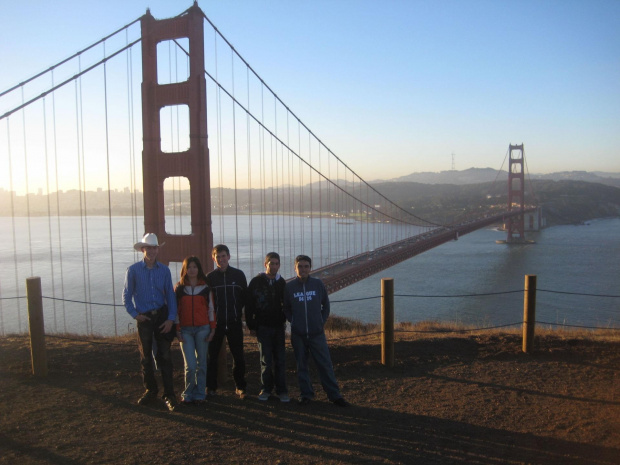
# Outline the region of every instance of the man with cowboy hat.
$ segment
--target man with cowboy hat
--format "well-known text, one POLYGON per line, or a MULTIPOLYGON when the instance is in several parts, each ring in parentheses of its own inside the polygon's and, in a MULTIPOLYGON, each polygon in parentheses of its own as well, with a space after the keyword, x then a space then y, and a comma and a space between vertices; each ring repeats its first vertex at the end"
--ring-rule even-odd
POLYGON ((158 388, 154 373, 152 348, 154 340, 157 345, 156 359, 161 371, 164 389, 163 398, 169 410, 173 411, 178 404, 173 388, 173 368, 170 348, 174 333, 173 328, 177 313, 177 304, 169 268, 156 260, 160 246, 156 234, 146 233, 142 240, 134 245, 135 249, 143 253, 143 259, 127 268, 123 294, 123 302, 129 315, 136 320, 137 324, 143 381, 146 391, 137 403, 143 406, 155 400, 158 394, 158 388))

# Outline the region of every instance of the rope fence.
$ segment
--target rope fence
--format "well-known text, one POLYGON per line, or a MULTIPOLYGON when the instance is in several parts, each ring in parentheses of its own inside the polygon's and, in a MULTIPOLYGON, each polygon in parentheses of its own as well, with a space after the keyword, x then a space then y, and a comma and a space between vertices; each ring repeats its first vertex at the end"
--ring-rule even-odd
MULTIPOLYGON (((420 330, 394 329, 394 280, 390 278, 384 278, 381 282, 381 330, 368 333, 334 338, 330 341, 339 341, 379 335, 381 339, 381 363, 389 367, 394 367, 394 333, 430 333, 439 334, 476 332, 522 325, 522 352, 527 353, 532 353, 534 344, 534 331, 536 323, 555 326, 551 322, 535 321, 536 288, 536 275, 526 275, 524 293, 524 316, 523 321, 505 324, 473 328, 429 330, 420 330)), ((32 277, 27 279, 26 286, 27 292, 32 368, 34 376, 45 377, 48 373, 48 366, 46 344, 46 337, 85 343, 108 345, 128 345, 124 343, 104 341, 85 340, 72 337, 46 334, 44 326, 43 309, 43 296, 41 292, 41 277, 32 277)), ((620 328, 601 328, 564 324, 558 324, 556 326, 616 331, 620 328)), ((481 294, 471 294, 467 296, 478 296, 481 294)), ((516 291, 507 291, 506 293, 513 293, 516 291)), ((246 346, 254 343, 246 342, 246 346)), ((611 297, 605 293, 604 297, 611 297)), ((504 292, 491 294, 503 294, 504 292)))
MULTIPOLYGON (((479 297, 517 293, 523 293, 524 289, 506 291, 482 293, 439 295, 409 294, 394 294, 394 297, 427 298, 452 298, 479 297)), ((559 294, 573 295, 593 297, 620 298, 620 295, 606 294, 599 294, 561 291, 544 289, 537 289, 537 292, 543 292, 559 294)), ((67 299, 46 296, 42 296, 43 299, 102 306, 123 307, 123 304, 116 304, 67 299)), ((366 297, 350 299, 336 300, 330 300, 330 304, 380 299, 382 295, 375 295, 366 297)), ((11 297, 0 297, 0 300, 26 299, 26 296, 13 296, 11 297)))
MULTIPOLYGON (((518 289, 514 290, 495 292, 462 294, 440 295, 408 294, 394 294, 394 297, 415 298, 459 298, 480 297, 523 293, 526 289, 518 289)), ((536 289, 537 292, 544 292, 548 293, 592 297, 615 298, 620 298, 620 295, 587 293, 581 292, 572 292, 544 289, 536 289)), ((99 306, 115 307, 124 308, 122 304, 95 302, 46 296, 42 296, 42 299, 99 306)), ((395 330, 398 332, 465 332, 499 328, 506 326, 512 326, 523 324, 523 320, 518 322, 496 326, 476 328, 464 330, 431 330, 427 331, 399 330, 395 330)), ((336 304, 381 299, 381 295, 372 296, 350 299, 334 300, 330 300, 330 304, 336 304)), ((618 330, 615 328, 606 328, 590 326, 563 324, 540 321, 535 322, 541 324, 589 329, 607 329, 618 330)), ((14 296, 10 297, 0 297, 0 300, 7 300, 26 299, 28 296, 14 296)), ((360 335, 360 337, 377 334, 378 333, 370 333, 368 334, 360 335)))

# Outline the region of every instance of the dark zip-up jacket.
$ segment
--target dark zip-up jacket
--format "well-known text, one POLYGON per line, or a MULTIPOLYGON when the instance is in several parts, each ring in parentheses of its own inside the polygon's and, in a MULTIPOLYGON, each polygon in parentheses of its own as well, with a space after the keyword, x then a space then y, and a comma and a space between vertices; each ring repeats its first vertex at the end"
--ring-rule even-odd
POLYGON ((324 331, 324 326, 330 314, 330 305, 328 295, 325 287, 322 281, 318 278, 308 277, 305 283, 298 278, 291 281, 286 284, 284 299, 284 312, 288 321, 291 323, 291 331, 296 334, 301 336, 310 337, 320 334, 324 331))
POLYGON ((241 324, 243 307, 247 304, 247 283, 245 275, 241 270, 228 266, 226 271, 221 271, 218 267, 207 275, 207 283, 214 295, 214 302, 216 314, 217 326, 226 326, 230 324, 241 324))
POLYGON ((265 273, 260 273, 250 281, 248 289, 249 295, 249 299, 246 306, 246 321, 247 325, 250 330, 255 330, 260 326, 266 326, 275 328, 283 326, 286 320, 283 310, 283 301, 286 282, 279 274, 276 279, 271 280, 265 273))

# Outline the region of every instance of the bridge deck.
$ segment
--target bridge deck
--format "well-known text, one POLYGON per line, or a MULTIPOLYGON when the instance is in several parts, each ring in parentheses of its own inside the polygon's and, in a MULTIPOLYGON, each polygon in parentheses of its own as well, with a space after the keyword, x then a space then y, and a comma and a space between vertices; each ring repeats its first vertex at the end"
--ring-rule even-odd
MULTIPOLYGON (((426 233, 414 236, 410 238, 340 261, 313 271, 312 276, 319 277, 324 283, 330 294, 419 254, 481 228, 502 222, 509 217, 518 216, 522 212, 501 212, 503 213, 488 216, 471 221, 445 227, 438 228, 426 233)), ((524 212, 533 210, 529 209, 524 212)))

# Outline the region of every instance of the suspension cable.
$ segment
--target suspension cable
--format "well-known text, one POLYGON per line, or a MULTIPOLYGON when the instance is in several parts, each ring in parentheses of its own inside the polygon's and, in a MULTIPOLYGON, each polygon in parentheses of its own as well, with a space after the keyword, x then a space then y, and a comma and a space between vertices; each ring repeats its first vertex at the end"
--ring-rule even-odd
MULTIPOLYGON (((55 275, 54 264, 54 259, 52 241, 51 207, 50 196, 49 163, 47 130, 47 121, 46 100, 44 97, 42 100, 43 123, 44 155, 45 162, 46 184, 47 215, 49 246, 50 270, 51 274, 52 296, 56 297, 55 275)), ((54 300, 53 307, 54 332, 57 332, 56 302, 54 300)))
MULTIPOLYGON (((235 100, 232 105, 233 115, 233 148, 234 170, 234 187, 235 209, 235 228, 236 248, 237 252, 236 257, 236 264, 239 269, 239 235, 238 212, 238 200, 237 177, 237 149, 236 126, 236 109, 235 100)), ((231 52, 232 89, 234 99, 235 82, 234 65, 234 56, 231 52)))
MULTIPOLYGON (((63 326, 65 334, 67 330, 66 323, 66 306, 64 300, 65 295, 63 263, 62 246, 62 238, 60 222, 60 218, 61 214, 60 207, 59 181, 58 170, 57 132, 56 119, 55 93, 52 93, 53 123, 54 149, 54 160, 56 188, 56 202, 57 222, 58 244, 58 248, 60 271, 61 290, 63 317, 63 326)), ((52 84, 52 88, 54 85, 54 71, 52 70, 51 74, 52 84)))
MULTIPOLYGON (((30 276, 34 276, 33 263, 32 243, 31 222, 30 197, 28 167, 28 153, 27 144, 26 125, 25 110, 22 114, 22 125, 23 123, 22 131, 23 137, 24 163, 25 175, 26 197, 27 222, 28 228, 29 255, 30 271, 30 276)), ((22 87, 22 104, 24 99, 24 93, 22 87)))
MULTIPOLYGON (((138 242, 137 199, 136 191, 137 187, 136 173, 137 175, 134 141, 135 135, 134 106, 132 105, 133 99, 133 63, 132 48, 129 48, 127 56, 127 87, 128 89, 127 98, 129 121, 128 135, 129 165, 130 178, 131 200, 132 222, 132 229, 133 243, 138 242)), ((127 32, 126 34, 126 44, 129 41, 127 32)))
POLYGON ((142 19, 138 18, 131 22, 112 33, 108 35, 96 42, 79 51, 67 58, 43 71, 16 85, 0 93, 0 97, 5 95, 20 87, 22 87, 30 82, 47 73, 52 71, 56 68, 66 63, 79 56, 90 49, 98 45, 122 31, 127 29, 142 19))
POLYGON ((142 40, 138 39, 130 44, 120 49, 103 60, 102 60, 83 70, 81 70, 81 59, 80 62, 80 71, 74 75, 57 85, 45 91, 37 96, 6 112, 0 117, 1 120, 22 109, 71 82, 76 80, 85 74, 99 66, 103 63, 118 55, 127 49, 132 47, 142 40))
MULTIPOLYGON (((350 197, 351 195, 346 189, 320 172, 314 167, 308 164, 308 162, 302 158, 273 132, 269 129, 265 127, 264 129, 276 140, 288 150, 292 154, 296 157, 300 158, 301 162, 307 166, 316 173, 330 183, 344 195, 350 197)), ((229 96, 234 103, 245 111, 248 112, 241 103, 230 93, 219 84, 215 78, 205 71, 205 73, 214 83, 220 89, 229 96)), ((368 208, 376 212, 381 216, 386 217, 397 222, 418 226, 416 223, 411 223, 395 217, 395 216, 381 212, 373 206, 362 203, 368 208)), ((411 214, 409 215, 431 225, 439 227, 448 227, 437 223, 434 223, 411 214)), ((250 117, 255 120, 258 124, 261 124, 255 116, 250 113, 250 117)), ((402 208, 391 203, 389 204, 396 208, 402 210, 402 208)), ((339 162, 344 166, 346 167, 345 163, 339 162)), ((370 185, 370 189, 376 192, 370 185)), ((332 152, 329 153, 333 156, 332 152)))
MULTIPOLYGON (((250 275, 254 277, 253 243, 254 245, 253 226, 253 218, 252 195, 252 174, 251 165, 252 167, 251 158, 251 140, 250 119, 248 113, 246 113, 246 129, 247 133, 246 135, 248 171, 248 198, 249 220, 249 230, 250 236, 249 240, 250 258, 250 275)), ((249 111, 250 109, 250 96, 249 75, 246 67, 247 100, 247 105, 249 111)))
MULTIPOLYGON (((10 121, 8 117, 6 120, 7 132, 8 159, 9 169, 10 199, 11 197, 11 221, 12 229, 13 249, 13 253, 15 284, 15 289, 19 290, 19 279, 17 255, 16 231, 15 222, 15 199, 13 177, 11 141, 10 134, 11 134, 10 127, 10 121)), ((19 299, 18 301, 18 309, 17 313, 18 323, 18 329, 21 333, 21 307, 19 299)))
MULTIPOLYGON (((237 56, 250 70, 254 75, 272 94, 301 125, 322 145, 327 149, 329 153, 349 169, 351 169, 322 142, 301 120, 278 96, 265 82, 243 57, 239 54, 235 48, 223 35, 210 19, 203 12, 203 16, 212 27, 216 33, 220 36, 237 56)), ((411 216, 417 219, 436 226, 445 227, 446 225, 437 224, 419 217, 399 206, 395 204, 389 199, 365 181, 362 181, 371 189, 382 198, 409 216, 411 216)), ((361 181, 362 179, 355 171, 351 170, 361 181)))
MULTIPOLYGON (((115 286, 114 259, 114 255, 112 219, 111 179, 110 176, 110 161, 109 138, 108 98, 107 85, 107 66, 105 62, 103 66, 104 88, 104 101, 105 123, 106 157, 107 178, 108 196, 108 214, 109 232, 110 236, 109 240, 110 248, 111 271, 112 283, 112 295, 116 296, 115 286)), ((113 311, 115 336, 118 336, 116 308, 115 306, 113 311)), ((104 41, 103 46, 104 58, 105 56, 105 43, 104 41)), ((91 328, 92 326, 92 315, 91 317, 91 328)))
MULTIPOLYGON (((75 80, 76 121, 77 151, 78 163, 78 179, 80 207, 80 228, 81 240, 82 260, 83 282, 84 302, 91 301, 88 292, 89 288, 87 284, 87 254, 85 248, 85 228, 84 224, 85 220, 85 197, 83 194, 84 187, 83 180, 83 158, 82 154, 83 150, 83 124, 81 118, 81 86, 78 80, 75 80)), ((84 308, 85 314, 86 332, 89 331, 88 304, 86 302, 84 308)))

